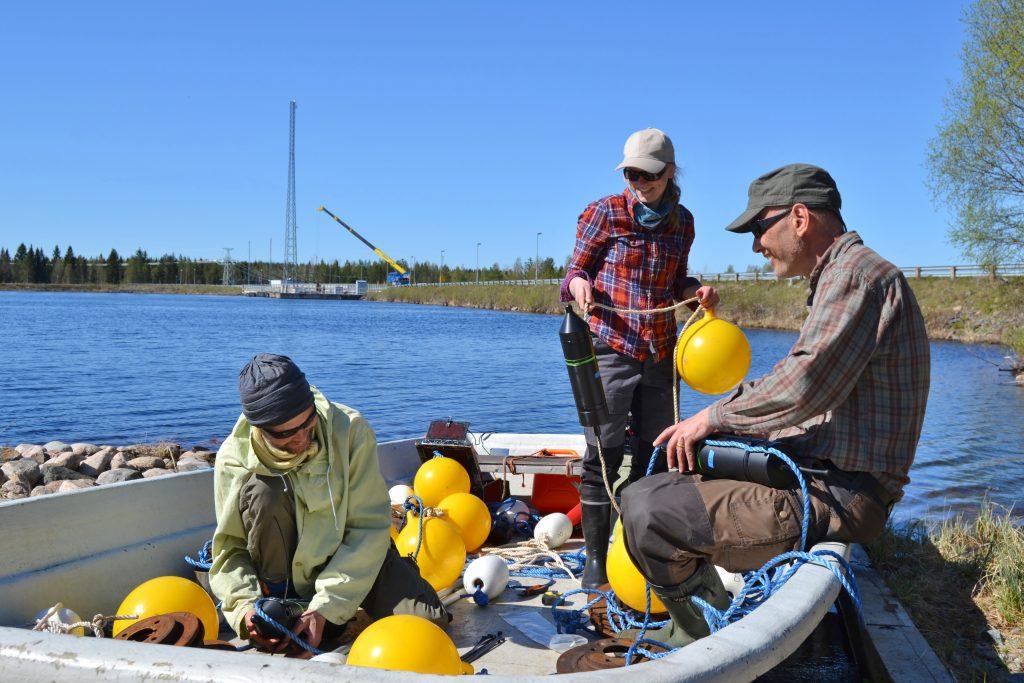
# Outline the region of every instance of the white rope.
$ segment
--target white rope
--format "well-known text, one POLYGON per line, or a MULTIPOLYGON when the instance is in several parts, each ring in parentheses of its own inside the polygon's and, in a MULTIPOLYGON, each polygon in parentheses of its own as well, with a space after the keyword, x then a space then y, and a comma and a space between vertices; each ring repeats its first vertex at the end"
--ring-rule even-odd
POLYGON ((547 543, 534 539, 530 539, 512 545, 486 548, 481 549, 481 555, 495 555, 509 562, 509 571, 515 571, 529 566, 538 567, 554 567, 562 571, 576 583, 580 583, 580 581, 567 566, 559 554, 552 549, 547 543), (540 565, 534 563, 541 559, 548 560, 540 565))
MULTIPOLYGON (((680 419, 679 404, 679 377, 675 359, 679 342, 686 331, 705 309, 703 305, 698 305, 683 325, 678 336, 671 355, 673 399, 672 398, 673 407, 674 423, 678 423, 680 419)), ((598 308, 622 314, 655 314, 673 311, 685 305, 700 301, 699 297, 693 297, 666 307, 647 309, 633 309, 619 308, 593 302, 592 306, 598 308)), ((621 511, 616 501, 609 479, 599 434, 599 429, 595 428, 595 436, 604 485, 610 501, 617 514, 621 517, 621 511)))
POLYGON ((96 638, 104 638, 104 629, 107 624, 116 620, 126 620, 137 619, 138 615, 117 615, 105 616, 97 613, 91 621, 80 621, 69 624, 65 624, 56 617, 60 610, 64 608, 63 604, 59 602, 47 610, 47 611, 33 626, 32 631, 60 634, 71 634, 75 629, 88 627, 92 629, 96 638))

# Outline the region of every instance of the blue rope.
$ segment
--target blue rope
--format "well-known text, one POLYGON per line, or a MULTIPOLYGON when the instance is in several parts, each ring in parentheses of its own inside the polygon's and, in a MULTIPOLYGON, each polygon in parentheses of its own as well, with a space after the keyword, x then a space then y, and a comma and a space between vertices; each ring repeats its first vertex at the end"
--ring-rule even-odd
POLYGON ((653 472, 659 454, 665 450, 665 447, 660 445, 653 449, 645 474, 645 476, 650 476, 653 472))
MULTIPOLYGON (((417 545, 412 557, 413 561, 418 561, 418 555, 422 547, 423 539, 424 516, 423 511, 425 506, 421 498, 414 494, 407 498, 404 504, 404 509, 408 511, 415 511, 419 526, 417 540, 417 545)), ((436 457, 441 457, 438 453, 436 457)))
POLYGON ((322 651, 314 647, 263 611, 262 606, 271 598, 259 598, 254 604, 255 615, 264 621, 278 632, 314 656, 322 653, 322 651))
POLYGON ((200 571, 209 571, 212 567, 212 539, 205 542, 197 554, 197 558, 195 559, 188 555, 184 556, 184 561, 194 568, 200 571))
MULTIPOLYGON (((799 550, 781 554, 770 560, 757 571, 744 573, 744 585, 726 609, 722 612, 695 595, 689 598, 700 608, 712 634, 748 614, 749 614, 785 584, 802 564, 812 564, 830 570, 850 596, 858 611, 861 612, 861 602, 851 566, 841 555, 829 550, 806 551, 810 512, 810 497, 806 482, 798 466, 789 456, 769 445, 763 446, 728 440, 705 440, 706 445, 739 448, 747 451, 768 454, 780 459, 793 471, 800 487, 802 499, 802 514, 799 550)), ((650 582, 646 586, 646 608, 637 638, 626 653, 625 662, 628 667, 637 653, 651 659, 660 659, 671 653, 671 649, 655 654, 642 646, 652 644, 667 647, 663 644, 646 638, 647 629, 658 627, 650 622, 650 582)), ((652 453, 646 472, 648 476, 653 472, 656 460, 663 448, 659 445, 652 453)), ((611 619, 614 628, 616 622, 611 619)))
MULTIPOLYGON (((529 565, 513 569, 514 560, 505 560, 509 567, 510 576, 524 576, 547 579, 564 578, 565 572, 560 567, 547 565, 529 565)), ((581 573, 585 565, 585 551, 582 549, 574 552, 558 553, 562 560, 573 575, 568 578, 573 578, 581 573)))
MULTIPOLYGON (((587 618, 583 616, 583 612, 588 610, 602 600, 606 600, 606 608, 609 620, 613 630, 617 633, 627 629, 643 628, 644 622, 636 620, 632 611, 620 606, 615 597, 613 591, 604 591, 597 589, 580 588, 565 592, 552 603, 552 615, 558 633, 573 633, 587 626, 587 618), (558 608, 565 602, 567 598, 579 594, 596 595, 581 607, 570 610, 558 608)), ((648 628, 660 628, 666 626, 670 621, 650 622, 649 608, 645 619, 648 628)))

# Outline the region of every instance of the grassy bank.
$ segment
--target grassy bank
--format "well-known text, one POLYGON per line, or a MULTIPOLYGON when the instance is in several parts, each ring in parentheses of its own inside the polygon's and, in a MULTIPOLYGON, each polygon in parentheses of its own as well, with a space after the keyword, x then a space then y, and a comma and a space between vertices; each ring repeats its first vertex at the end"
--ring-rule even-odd
POLYGON ((1024 529, 1014 522, 1009 512, 985 503, 976 517, 958 517, 932 529, 919 524, 889 529, 867 549, 874 564, 911 616, 922 634, 958 680, 1009 680, 1010 674, 1024 671, 1024 529))
MULTIPOLYGON (((923 313, 930 338, 936 339, 1007 344, 1024 358, 1024 277, 990 282, 984 278, 959 279, 919 278, 910 281, 923 313)), ((555 314, 561 312, 557 286, 467 285, 461 286, 393 288, 369 294, 368 298, 372 300, 555 314)), ((804 320, 807 291, 807 282, 714 282, 721 295, 720 315, 746 328, 798 329, 804 320)))
POLYGON ((34 291, 57 292, 89 292, 122 293, 177 294, 224 295, 242 295, 241 287, 235 286, 195 284, 84 284, 75 285, 65 284, 43 284, 5 283, 0 285, 0 291, 34 291))

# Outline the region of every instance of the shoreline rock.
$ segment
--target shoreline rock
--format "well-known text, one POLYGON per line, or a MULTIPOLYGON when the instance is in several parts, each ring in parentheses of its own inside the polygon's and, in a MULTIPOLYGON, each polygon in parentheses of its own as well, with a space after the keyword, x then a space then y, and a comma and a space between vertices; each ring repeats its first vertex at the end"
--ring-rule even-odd
POLYGON ((210 444, 198 445, 184 452, 178 443, 166 442, 117 446, 77 442, 69 445, 59 440, 54 440, 41 445, 22 443, 12 447, 0 445, 0 501, 79 491, 85 488, 212 468, 216 456, 215 452, 206 450, 210 444))

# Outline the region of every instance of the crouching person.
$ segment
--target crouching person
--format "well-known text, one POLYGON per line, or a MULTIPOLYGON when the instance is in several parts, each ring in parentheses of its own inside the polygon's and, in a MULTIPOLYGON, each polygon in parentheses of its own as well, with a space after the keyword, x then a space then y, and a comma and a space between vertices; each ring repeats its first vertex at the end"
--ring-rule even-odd
POLYGON ((238 386, 243 412, 217 454, 215 469, 215 502, 217 525, 213 540, 213 563, 208 577, 229 625, 240 635, 267 649, 282 649, 288 642, 261 638, 253 622, 256 600, 270 596, 309 602, 293 631, 315 648, 327 636, 338 636, 360 606, 374 619, 396 614, 414 614, 445 626, 451 619, 432 587, 420 575, 412 559, 400 557, 390 538, 390 504, 385 484, 378 467, 375 435, 366 420, 354 409, 328 401, 315 387, 311 387, 296 363, 284 356, 260 353, 239 373, 238 386))
POLYGON ((840 194, 830 174, 812 165, 795 164, 767 173, 750 184, 748 208, 727 230, 753 233, 753 250, 769 258, 778 277, 809 276, 809 313, 790 352, 764 377, 744 384, 701 412, 665 430, 655 442, 666 445, 669 466, 682 470, 644 478, 625 490, 622 503, 626 549, 672 616, 670 633, 651 633, 653 639, 681 646, 709 633, 708 625, 690 597, 697 596, 721 610, 730 602, 713 564, 734 572, 754 570, 778 554, 799 549, 803 512, 800 489, 779 489, 750 482, 708 478, 684 473, 695 471, 697 444, 715 432, 774 437, 779 449, 822 474, 807 475, 810 494, 809 545, 826 540, 866 543, 880 535, 893 504, 902 497, 921 431, 929 387, 929 349, 924 323, 916 299, 900 270, 864 245, 857 233, 847 231, 840 214, 840 194))

